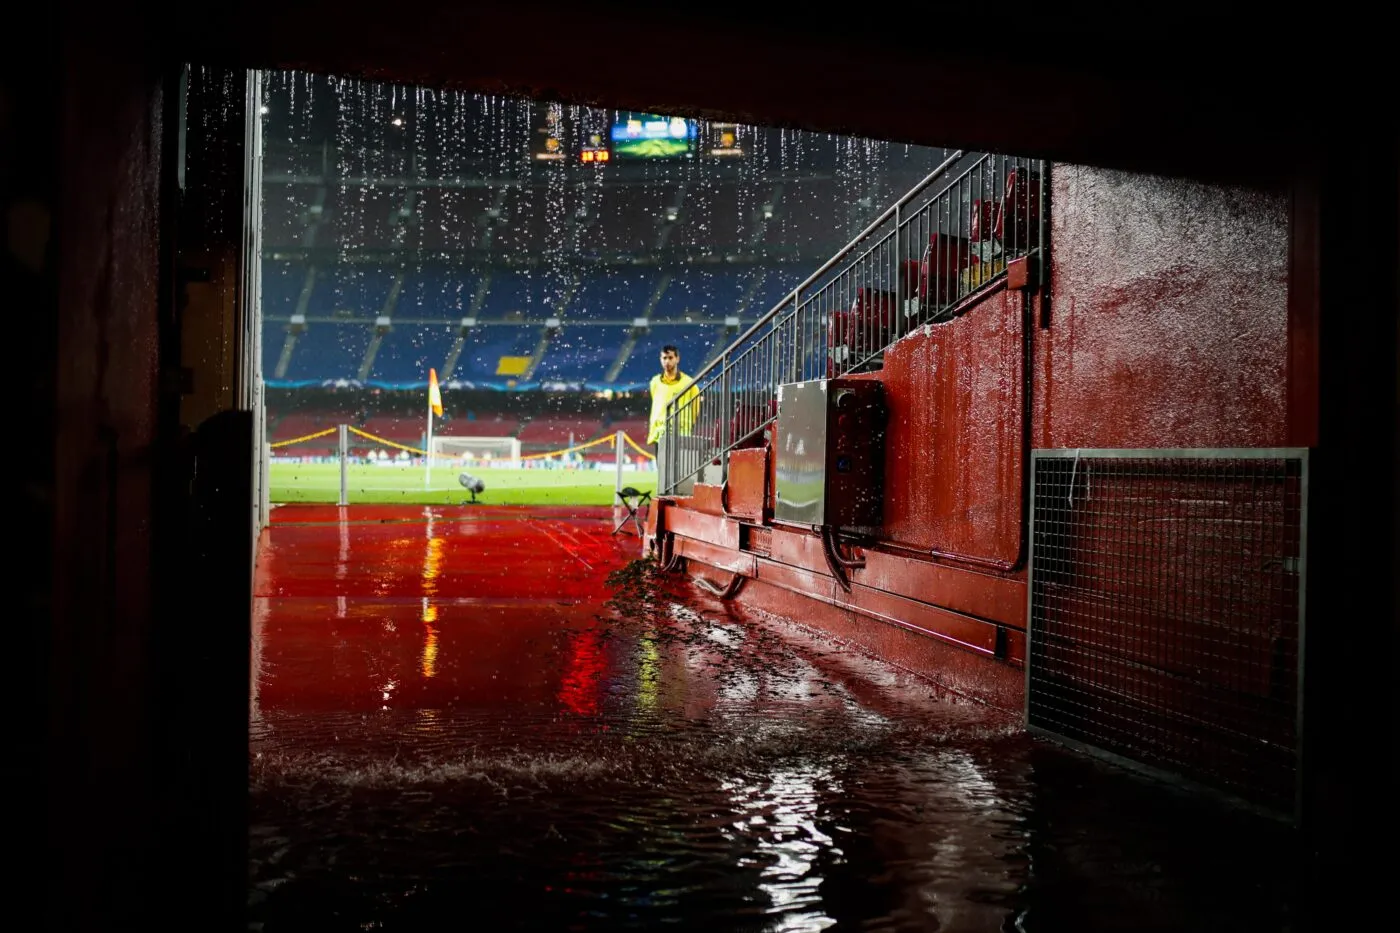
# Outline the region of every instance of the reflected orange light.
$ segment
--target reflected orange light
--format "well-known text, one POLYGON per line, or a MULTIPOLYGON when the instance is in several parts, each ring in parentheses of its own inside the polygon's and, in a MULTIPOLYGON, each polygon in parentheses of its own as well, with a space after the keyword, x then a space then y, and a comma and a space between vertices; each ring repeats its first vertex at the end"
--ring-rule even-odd
POLYGON ((564 707, 577 715, 586 716, 596 715, 599 707, 599 685, 606 661, 603 651, 602 636, 598 631, 582 631, 575 634, 572 640, 570 658, 560 687, 559 700, 564 707))
POLYGON ((443 540, 435 537, 428 537, 422 575, 423 583, 423 592, 425 596, 435 595, 437 587, 437 580, 440 574, 443 540))
POLYGON ((438 615, 437 607, 429 603, 425 596, 422 616, 422 620, 425 626, 426 635, 421 660, 421 674, 426 679, 434 677, 436 673, 436 663, 438 651, 438 634, 435 625, 438 615))
POLYGON ((421 663, 421 675, 426 679, 435 677, 438 648, 438 634, 434 624, 437 619, 437 606, 431 603, 429 597, 436 594, 438 579, 441 569, 443 540, 434 534, 435 529, 431 511, 429 511, 426 529, 427 538, 422 575, 423 585, 423 603, 422 620, 425 626, 426 634, 421 663))

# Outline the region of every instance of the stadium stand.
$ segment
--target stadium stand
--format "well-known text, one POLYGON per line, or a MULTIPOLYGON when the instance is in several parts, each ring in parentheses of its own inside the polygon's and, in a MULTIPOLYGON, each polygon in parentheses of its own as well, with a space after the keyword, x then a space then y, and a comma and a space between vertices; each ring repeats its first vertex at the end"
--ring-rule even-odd
POLYGON ((579 285, 566 309, 564 317, 566 321, 587 320, 606 320, 628 322, 644 314, 658 280, 658 272, 624 269, 586 273, 580 277, 579 285))
POLYGON ((651 315, 652 320, 663 321, 693 317, 707 317, 719 322, 729 315, 737 314, 747 287, 757 273, 753 269, 712 271, 708 268, 675 270, 651 315))
POLYGON ((602 419, 594 417, 559 415, 540 415, 526 422, 521 428, 517 436, 521 443, 522 454, 538 453, 565 448, 571 443, 578 445, 599 435, 603 424, 602 419))
POLYGON ((601 383, 606 373, 630 335, 630 327, 606 326, 570 326, 566 324, 551 340, 534 375, 542 385, 557 383, 566 384, 601 383))
POLYGON ((485 235, 489 225, 486 213, 495 199, 495 192, 488 187, 472 188, 429 188, 420 190, 417 208, 420 221, 417 226, 416 244, 427 250, 451 250, 466 247, 480 247, 485 245, 485 235))
POLYGON ((355 379, 373 335, 372 328, 364 322, 309 323, 306 331, 298 337, 290 362, 286 378, 292 381, 313 381, 318 382, 355 379))
POLYGON ((340 265, 327 270, 318 268, 316 282, 309 299, 306 310, 307 318, 346 318, 373 319, 383 311, 394 277, 394 271, 383 268, 340 265))
POLYGON ((375 414, 365 419, 359 427, 365 432, 385 439, 403 444, 422 445, 426 429, 426 413, 417 415, 395 414, 375 414))
MULTIPOLYGON (((745 138, 755 147, 744 159, 595 166, 534 162, 522 144, 519 163, 480 156, 499 147, 502 128, 484 117, 463 126, 458 148, 347 147, 333 139, 277 144, 266 155, 262 270, 263 377, 279 412, 268 419, 269 436, 281 441, 343 420, 398 442, 417 446, 423 438, 422 393, 429 368, 436 369, 446 395, 446 417, 434 425, 442 434, 517 436, 534 453, 622 429, 640 443, 646 438, 646 391, 663 344, 681 347, 683 369, 693 374, 846 242, 867 197, 870 218, 910 185, 889 166, 878 170, 868 154, 844 155, 834 142, 814 136, 799 145, 792 132, 768 140, 767 156, 760 156, 761 131, 745 138), (308 413, 295 393, 353 394, 349 411, 308 413), (549 415, 512 399, 535 390, 551 398, 549 415), (619 405, 613 423, 592 402, 619 405)), ((900 170, 921 178, 939 154, 915 158, 900 170)), ((329 437, 323 447, 298 448, 298 455, 326 455, 335 445, 329 437)), ((588 456, 611 457, 611 450, 595 449, 588 456)))
POLYGON ((442 319, 457 322, 471 311, 476 292, 481 283, 484 274, 473 269, 461 268, 449 270, 430 269, 419 271, 411 271, 407 274, 393 314, 394 318, 415 319, 442 319))
POLYGON ((440 369, 458 335, 458 328, 452 324, 431 325, 396 324, 384 335, 374 359, 369 380, 394 384, 410 384, 427 381, 429 368, 440 369))
POLYGON ((476 416, 474 412, 466 415, 450 417, 442 423, 439 433, 446 436, 514 437, 520 429, 520 420, 514 416, 498 413, 481 416, 476 416))
POLYGON ((534 351, 540 335, 540 327, 536 325, 529 326, 502 324, 480 325, 469 332, 451 378, 469 383, 487 385, 506 384, 522 374, 510 372, 510 365, 503 366, 502 360, 506 358, 517 359, 529 357, 534 351))

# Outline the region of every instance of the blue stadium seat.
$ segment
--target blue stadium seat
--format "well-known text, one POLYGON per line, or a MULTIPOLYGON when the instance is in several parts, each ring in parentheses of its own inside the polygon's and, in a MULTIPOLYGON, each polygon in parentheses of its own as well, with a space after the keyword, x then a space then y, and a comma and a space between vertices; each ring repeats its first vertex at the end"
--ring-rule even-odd
POLYGON ((322 323, 309 325, 307 331, 299 337, 285 378, 292 380, 352 379, 356 377, 372 335, 372 327, 363 321, 336 324, 322 323))
POLYGON ((563 330, 552 340, 534 376, 539 382, 600 383, 630 334, 630 328, 610 326, 576 326, 571 328, 566 323, 563 330))
POLYGON ((395 274, 387 269, 342 265, 328 269, 320 268, 306 310, 309 317, 326 317, 349 312, 349 316, 372 319, 381 314, 395 274))
POLYGON ((497 320, 516 312, 538 320, 554 314, 553 304, 561 295, 567 284, 560 276, 541 270, 530 272, 497 272, 492 274, 490 288, 477 317, 484 320, 497 320))
POLYGON ((657 283, 657 273, 623 269, 613 272, 590 273, 584 276, 567 309, 563 319, 623 320, 628 321, 642 315, 657 283))
POLYGON ((303 264, 284 262, 269 261, 262 264, 262 313, 269 317, 288 317, 295 312, 297 301, 304 283, 307 269, 303 264))
POLYGON ((540 335, 540 327, 532 325, 496 325, 475 328, 469 334, 453 373, 453 378, 465 381, 493 384, 504 383, 509 377, 496 374, 500 358, 504 356, 528 356, 533 353, 540 335))
POLYGON ((746 310, 744 317, 755 319, 765 313, 782 300, 809 275, 811 270, 797 266, 786 266, 769 268, 746 310))
POLYGON ((441 371, 450 350, 458 335, 456 324, 420 325, 401 323, 394 325, 391 331, 384 336, 371 369, 370 380, 393 385, 415 386, 427 383, 430 367, 441 371))
POLYGON ((407 275, 394 312, 394 317, 417 318, 439 318, 456 321, 467 315, 470 309, 482 275, 466 268, 458 270, 432 270, 407 275))
POLYGON ((691 269, 674 272, 670 283, 653 310, 651 317, 656 320, 677 319, 688 315, 694 317, 707 317, 717 320, 736 313, 746 289, 755 274, 753 270, 738 270, 726 269, 716 272, 705 269, 691 269))

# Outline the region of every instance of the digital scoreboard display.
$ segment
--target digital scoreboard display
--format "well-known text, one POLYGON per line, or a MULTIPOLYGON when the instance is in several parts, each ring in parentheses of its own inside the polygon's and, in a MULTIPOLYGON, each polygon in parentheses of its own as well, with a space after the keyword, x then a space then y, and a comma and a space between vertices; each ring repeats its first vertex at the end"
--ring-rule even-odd
POLYGON ((711 123, 708 128, 708 154, 713 157, 728 158, 742 158, 745 154, 740 134, 740 127, 733 123, 711 123))
POLYGON ((570 129, 563 108, 557 105, 543 104, 536 104, 533 111, 529 149, 532 160, 539 161, 557 161, 567 159, 569 152, 568 139, 570 135, 570 129))
POLYGON ((689 118, 634 112, 593 111, 554 104, 539 103, 534 106, 530 128, 529 157, 534 162, 568 161, 596 165, 618 162, 643 162, 693 159, 697 157, 730 159, 745 157, 745 128, 733 123, 702 123, 689 118))
POLYGON ((636 113, 621 113, 610 129, 610 148, 614 159, 622 160, 644 160, 692 158, 697 152, 698 132, 696 121, 685 118, 636 113))
POLYGON ((580 150, 579 157, 581 162, 595 164, 608 163, 611 159, 611 153, 602 133, 590 133, 580 150))

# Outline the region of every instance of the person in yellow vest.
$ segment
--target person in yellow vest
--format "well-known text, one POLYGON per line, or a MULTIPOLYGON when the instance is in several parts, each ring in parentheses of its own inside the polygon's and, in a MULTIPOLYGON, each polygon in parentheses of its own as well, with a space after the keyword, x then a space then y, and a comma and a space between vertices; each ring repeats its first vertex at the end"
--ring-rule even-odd
POLYGON ((650 381, 651 410, 647 442, 659 456, 659 443, 667 432, 666 414, 669 402, 678 396, 681 400, 675 423, 678 434, 688 434, 693 426, 698 407, 695 401, 699 394, 690 377, 679 369, 680 353, 675 345, 665 345, 660 351, 661 372, 650 381))

